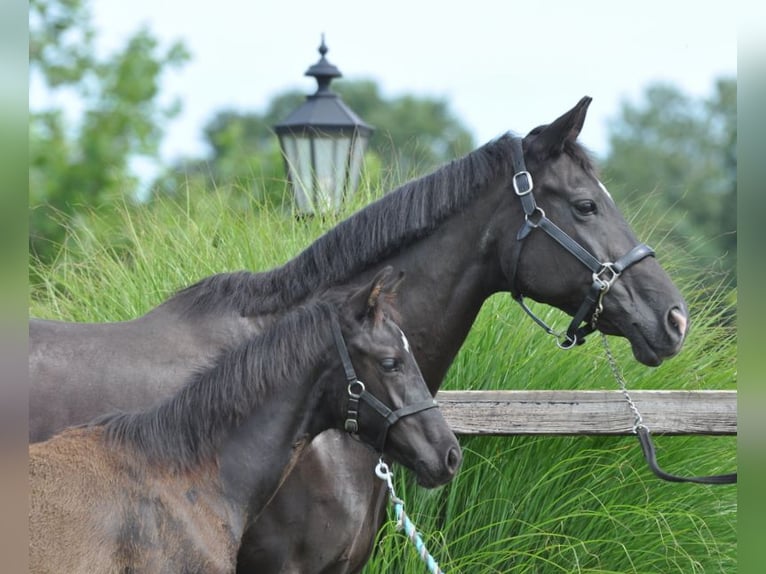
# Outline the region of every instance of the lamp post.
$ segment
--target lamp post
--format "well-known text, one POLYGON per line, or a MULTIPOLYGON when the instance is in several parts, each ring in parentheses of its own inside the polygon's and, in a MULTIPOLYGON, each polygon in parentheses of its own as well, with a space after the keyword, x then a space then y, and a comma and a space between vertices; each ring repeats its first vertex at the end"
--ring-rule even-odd
POLYGON ((358 184, 365 149, 373 128, 358 117, 330 88, 331 80, 342 75, 337 67, 328 62, 325 56, 328 50, 322 36, 319 61, 308 69, 304 75, 315 77, 318 85, 316 93, 307 96, 305 102, 274 128, 278 136, 290 185, 294 194, 298 211, 302 214, 313 214, 337 210, 345 198, 353 195, 358 184))

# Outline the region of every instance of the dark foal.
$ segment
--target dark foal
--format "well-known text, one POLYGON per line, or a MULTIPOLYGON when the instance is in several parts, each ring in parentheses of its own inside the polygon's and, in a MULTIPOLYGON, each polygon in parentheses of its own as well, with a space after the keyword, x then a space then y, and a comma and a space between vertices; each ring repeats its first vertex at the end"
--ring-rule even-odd
POLYGON ((287 313, 262 334, 221 355, 212 366, 194 375, 177 395, 149 410, 111 415, 90 425, 67 430, 46 442, 30 445, 30 571, 35 572, 99 573, 114 572, 233 572, 244 529, 257 517, 312 438, 328 428, 349 428, 362 440, 415 472, 420 482, 434 487, 452 479, 461 461, 460 448, 428 390, 402 331, 391 318, 391 287, 380 277, 339 305, 320 299, 287 313), (387 408, 400 418, 389 429, 384 418, 387 408))

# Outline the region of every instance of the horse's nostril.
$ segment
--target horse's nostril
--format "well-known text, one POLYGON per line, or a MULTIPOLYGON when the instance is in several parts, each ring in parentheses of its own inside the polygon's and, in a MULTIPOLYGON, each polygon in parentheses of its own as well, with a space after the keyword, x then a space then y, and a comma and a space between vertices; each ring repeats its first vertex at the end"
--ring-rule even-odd
POLYGON ((688 322, 687 318, 679 308, 674 307, 669 314, 669 321, 672 327, 676 328, 682 338, 686 333, 688 322))
POLYGON ((462 461, 462 457, 460 449, 455 447, 451 447, 448 452, 446 459, 446 466, 450 473, 452 474, 456 473, 462 461))

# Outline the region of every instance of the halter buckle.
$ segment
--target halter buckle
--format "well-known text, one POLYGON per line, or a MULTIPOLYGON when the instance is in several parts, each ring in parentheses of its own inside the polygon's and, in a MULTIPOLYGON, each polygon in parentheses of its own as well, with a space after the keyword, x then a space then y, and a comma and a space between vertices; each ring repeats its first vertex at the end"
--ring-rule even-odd
POLYGON ((358 421, 355 419, 346 419, 344 426, 344 430, 349 433, 354 434, 358 433, 358 421))
POLYGON ((532 176, 528 171, 524 170, 518 172, 514 174, 512 181, 514 190, 517 196, 521 197, 530 193, 534 186, 532 176), (520 186, 518 181, 522 178, 525 178, 524 185, 520 186))
POLYGON ((349 383, 347 390, 350 398, 349 399, 347 410, 347 417, 344 423, 344 427, 345 431, 352 434, 356 434, 359 429, 358 418, 359 400, 365 390, 364 382, 363 383, 357 379, 349 383))

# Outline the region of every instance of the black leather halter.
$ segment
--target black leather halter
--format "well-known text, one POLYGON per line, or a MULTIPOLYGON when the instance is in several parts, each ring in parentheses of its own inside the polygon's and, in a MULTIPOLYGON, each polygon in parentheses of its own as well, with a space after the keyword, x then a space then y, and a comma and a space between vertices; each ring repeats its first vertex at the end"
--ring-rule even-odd
POLYGON ((535 322, 550 334, 559 338, 558 346, 565 350, 584 342, 586 336, 594 331, 602 309, 602 299, 625 269, 649 256, 655 256, 654 250, 645 244, 639 244, 614 262, 602 262, 546 217, 545 212, 536 204, 533 193, 533 180, 531 174, 526 170, 521 137, 512 138, 513 187, 516 195, 520 199, 525 216, 525 221, 517 233, 517 239, 512 257, 510 283, 512 296, 535 322), (534 314, 524 302, 523 295, 516 285, 516 277, 519 260, 525 239, 531 231, 537 228, 541 229, 581 262, 592 272, 592 284, 586 296, 572 320, 565 334, 559 335, 541 319, 534 314))
POLYGON ((433 398, 404 406, 394 411, 366 390, 364 383, 357 378, 344 340, 337 319, 333 316, 332 329, 337 349, 340 355, 348 385, 347 390, 349 396, 346 419, 344 425, 345 430, 351 434, 357 435, 361 433, 358 419, 360 401, 368 405, 376 415, 368 431, 365 429, 364 436, 369 438, 370 445, 381 454, 383 451, 389 429, 399 420, 406 417, 429 409, 439 407, 437 401, 433 398))
MULTIPOLYGON (((544 211, 535 204, 532 175, 526 170, 521 137, 512 139, 513 186, 515 193, 520 199, 525 215, 524 223, 518 232, 511 263, 511 294, 533 320, 550 334, 559 338, 558 345, 565 350, 584 342, 585 336, 593 332, 603 308, 602 301, 604 296, 625 269, 647 257, 656 255, 654 250, 645 244, 639 244, 614 262, 601 262, 572 238, 547 218, 544 211), (592 284, 585 298, 572 320, 565 334, 557 333, 530 310, 523 300, 523 296, 516 286, 516 277, 519 259, 525 238, 535 228, 540 228, 580 261, 592 272, 592 284)), ((656 476, 667 481, 678 482, 691 482, 705 484, 731 484, 737 481, 737 473, 698 477, 682 477, 670 474, 659 467, 649 429, 642 423, 636 423, 634 430, 640 442, 647 463, 656 476)))

